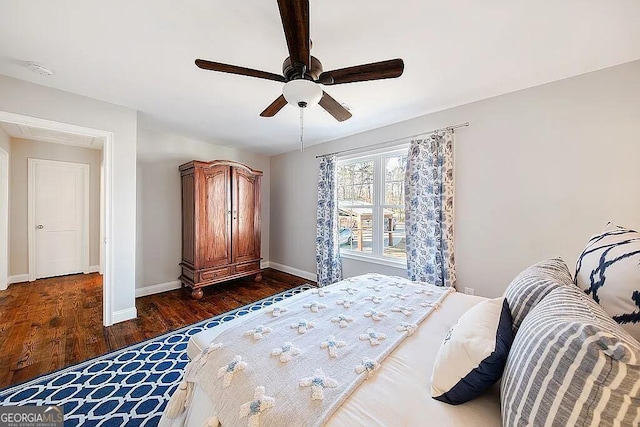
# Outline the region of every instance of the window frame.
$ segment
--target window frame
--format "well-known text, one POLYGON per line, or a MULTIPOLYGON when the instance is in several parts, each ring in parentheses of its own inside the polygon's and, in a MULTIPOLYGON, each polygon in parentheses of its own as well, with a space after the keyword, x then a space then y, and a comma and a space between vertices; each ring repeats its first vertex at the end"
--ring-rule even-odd
MULTIPOLYGON (((372 225, 372 249, 371 253, 340 248, 340 257, 375 263, 398 268, 406 267, 406 258, 393 257, 384 254, 384 231, 379 233, 375 230, 384 230, 384 209, 399 208, 406 209, 405 205, 387 205, 385 198, 385 185, 386 159, 390 157, 407 156, 409 147, 409 143, 386 148, 350 155, 338 156, 336 168, 354 163, 373 161, 373 202, 371 206, 373 212, 372 225)), ((339 200, 338 205, 345 208, 363 206, 351 205, 341 205, 339 200)))

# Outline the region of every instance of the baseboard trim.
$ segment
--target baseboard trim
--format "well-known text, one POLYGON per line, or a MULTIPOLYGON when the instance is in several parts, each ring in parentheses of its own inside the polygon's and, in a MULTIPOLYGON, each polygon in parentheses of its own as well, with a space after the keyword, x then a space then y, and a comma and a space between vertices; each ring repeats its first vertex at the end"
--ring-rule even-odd
MULTIPOLYGON (((16 283, 26 282, 29 281, 29 274, 27 273, 25 274, 21 274, 9 276, 7 279, 7 283, 8 285, 16 283)), ((97 266, 90 266, 86 273, 83 274, 86 274, 99 272, 99 265, 95 265, 97 266)))
POLYGON ((280 271, 302 277, 308 280, 315 282, 317 281, 317 275, 313 273, 292 267, 277 263, 273 262, 269 262, 269 267, 280 271))
POLYGON ((148 286, 140 288, 136 288, 135 293, 136 298, 169 291, 181 288, 181 281, 172 281, 169 282, 148 286))
POLYGON ((22 274, 10 276, 7 279, 7 284, 11 284, 25 282, 29 281, 29 275, 28 273, 26 274, 22 274))
POLYGON ((95 266, 90 266, 85 274, 94 273, 99 272, 100 268, 100 266, 98 265, 93 265, 95 266))
MULTIPOLYGON (((174 290, 181 288, 181 281, 172 281, 138 288, 136 288, 135 293, 136 298, 174 290)), ((260 263, 262 269, 271 268, 301 277, 316 282, 316 275, 309 272, 273 262, 264 261, 260 263)))
POLYGON ((128 320, 135 319, 137 316, 137 309, 134 307, 126 309, 112 312, 112 324, 114 324, 128 320))

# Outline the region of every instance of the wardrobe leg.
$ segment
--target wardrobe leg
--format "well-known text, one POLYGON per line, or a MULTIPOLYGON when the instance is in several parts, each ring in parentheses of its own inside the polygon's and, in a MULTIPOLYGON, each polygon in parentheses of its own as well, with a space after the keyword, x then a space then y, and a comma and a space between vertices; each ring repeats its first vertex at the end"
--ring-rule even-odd
POLYGON ((203 290, 200 288, 194 288, 191 293, 191 297, 196 300, 198 300, 202 298, 203 296, 203 290))

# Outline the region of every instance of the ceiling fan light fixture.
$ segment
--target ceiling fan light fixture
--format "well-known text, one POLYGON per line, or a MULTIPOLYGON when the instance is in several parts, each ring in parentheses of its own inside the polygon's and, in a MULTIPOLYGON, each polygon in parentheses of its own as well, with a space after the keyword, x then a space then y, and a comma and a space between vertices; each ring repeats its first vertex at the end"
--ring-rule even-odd
POLYGON ((296 79, 298 80, 293 80, 286 83, 283 88, 283 95, 288 103, 296 107, 311 107, 318 104, 323 95, 322 87, 312 81, 304 79, 296 79))

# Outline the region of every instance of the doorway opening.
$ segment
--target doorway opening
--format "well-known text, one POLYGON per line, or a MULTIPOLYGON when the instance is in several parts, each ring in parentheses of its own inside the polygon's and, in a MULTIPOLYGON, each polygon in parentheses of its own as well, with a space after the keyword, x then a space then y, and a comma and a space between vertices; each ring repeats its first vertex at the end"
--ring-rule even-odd
POLYGON ((85 161, 65 160, 35 155, 28 162, 28 180, 25 184, 25 199, 29 199, 27 221, 28 238, 24 245, 28 248, 28 269, 16 268, 10 263, 9 226, 14 231, 14 224, 9 225, 13 183, 10 181, 13 150, 5 151, 0 146, 0 262, 5 268, 0 268, 0 292, 12 284, 65 274, 101 272, 102 276, 102 322, 105 327, 113 324, 113 288, 111 280, 112 261, 110 236, 112 228, 111 220, 112 192, 111 182, 112 170, 113 133, 105 131, 0 111, 0 127, 11 139, 11 145, 18 139, 30 140, 53 146, 66 145, 89 149, 95 152, 98 162, 87 166, 85 161), (63 221, 61 215, 73 212, 73 221, 63 221), (60 190, 50 191, 56 182, 60 190), (43 204, 39 215, 37 204, 43 204), (89 210, 93 219, 87 222, 89 210), (65 205, 73 205, 73 209, 65 209, 65 205), (87 171, 91 175, 87 183, 87 171))

